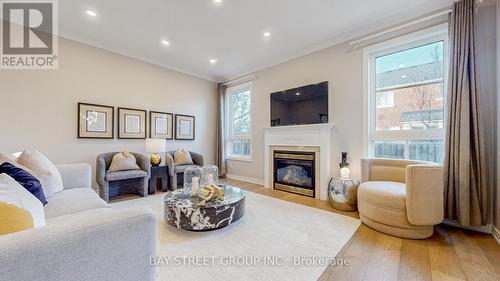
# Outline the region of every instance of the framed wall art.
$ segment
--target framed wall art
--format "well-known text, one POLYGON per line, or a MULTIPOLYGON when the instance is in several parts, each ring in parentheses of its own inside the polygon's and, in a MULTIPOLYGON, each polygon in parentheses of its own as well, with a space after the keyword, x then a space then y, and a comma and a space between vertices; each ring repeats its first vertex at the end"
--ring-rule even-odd
POLYGON ((114 139, 114 107, 110 106, 94 104, 84 103, 78 103, 78 122, 77 126, 78 130, 77 135, 78 138, 101 139, 114 139))
POLYGON ((176 114, 175 117, 175 139, 178 140, 194 140, 195 138, 195 116, 176 114))
POLYGON ((146 137, 147 111, 145 110, 118 107, 118 139, 145 139, 146 137))
POLYGON ((169 140, 173 140, 173 114, 164 112, 150 111, 149 114, 149 134, 150 138, 161 138, 169 140))

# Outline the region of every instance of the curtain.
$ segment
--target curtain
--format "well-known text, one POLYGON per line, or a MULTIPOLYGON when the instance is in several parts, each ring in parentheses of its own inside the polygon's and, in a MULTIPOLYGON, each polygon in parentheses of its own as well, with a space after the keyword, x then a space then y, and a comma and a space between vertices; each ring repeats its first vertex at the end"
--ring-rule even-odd
POLYGON ((226 111, 225 98, 226 86, 221 83, 217 84, 217 100, 218 104, 217 111, 217 119, 216 140, 217 144, 216 149, 216 164, 219 169, 219 176, 225 177, 227 173, 227 163, 225 154, 226 134, 226 111))
POLYGON ((462 0, 453 4, 451 15, 449 19, 450 47, 450 63, 449 67, 447 108, 448 114, 446 134, 444 171, 445 207, 445 217, 465 226, 476 226, 487 225, 487 183, 485 176, 484 145, 482 128, 482 120, 480 108, 480 97, 475 36, 475 21, 474 0, 462 0))

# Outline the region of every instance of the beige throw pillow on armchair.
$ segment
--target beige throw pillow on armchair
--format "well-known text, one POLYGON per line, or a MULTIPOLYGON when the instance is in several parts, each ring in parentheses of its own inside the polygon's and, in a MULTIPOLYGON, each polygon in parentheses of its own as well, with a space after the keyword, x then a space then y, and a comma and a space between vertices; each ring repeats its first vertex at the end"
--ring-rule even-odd
POLYGON ((178 148, 180 149, 177 149, 174 155, 174 161, 176 165, 192 165, 193 163, 193 161, 190 154, 187 150, 183 148, 178 148))
POLYGON ((138 170, 141 168, 137 165, 135 155, 125 151, 124 152, 116 153, 113 157, 109 168, 108 171, 113 172, 117 171, 130 170, 138 170))

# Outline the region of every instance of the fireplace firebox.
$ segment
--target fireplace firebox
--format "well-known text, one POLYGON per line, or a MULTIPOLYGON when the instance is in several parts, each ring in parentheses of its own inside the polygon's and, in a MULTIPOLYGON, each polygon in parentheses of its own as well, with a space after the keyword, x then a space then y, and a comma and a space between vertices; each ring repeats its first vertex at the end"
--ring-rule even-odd
POLYGON ((280 151, 276 150, 273 157, 274 167, 274 189, 280 190, 303 195, 311 197, 315 197, 315 152, 280 151))

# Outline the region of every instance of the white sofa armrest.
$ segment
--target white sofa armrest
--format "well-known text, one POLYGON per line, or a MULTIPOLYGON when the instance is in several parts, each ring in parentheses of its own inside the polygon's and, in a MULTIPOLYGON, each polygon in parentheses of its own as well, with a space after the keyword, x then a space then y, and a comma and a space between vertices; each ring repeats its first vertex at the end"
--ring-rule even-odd
POLYGON ((85 187, 86 188, 91 188, 92 180, 92 170, 90 165, 85 163, 77 163, 73 164, 64 164, 56 165, 61 175, 63 181, 64 189, 79 188, 85 187))
POLYGON ((58 221, 35 229, 0 236, 0 275, 2 280, 17 281, 35 280, 40 281, 138 281, 154 281, 157 269, 150 265, 150 257, 155 255, 157 242, 157 223, 156 218, 149 209, 139 208, 126 208, 118 210, 106 208, 89 211, 93 213, 70 216, 63 221, 61 216, 58 221))

